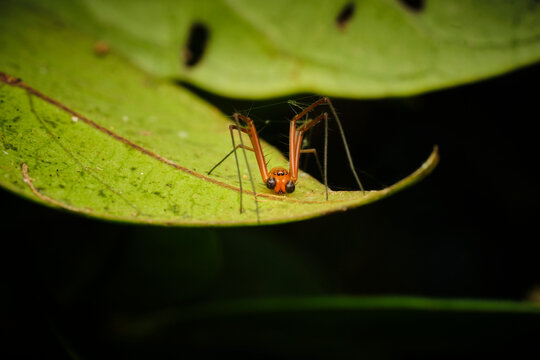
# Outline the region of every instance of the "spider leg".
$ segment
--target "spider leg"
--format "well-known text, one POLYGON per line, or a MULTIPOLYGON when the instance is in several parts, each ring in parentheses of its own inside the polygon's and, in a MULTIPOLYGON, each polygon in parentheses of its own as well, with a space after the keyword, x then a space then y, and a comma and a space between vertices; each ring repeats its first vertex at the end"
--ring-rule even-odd
MULTIPOLYGON (((252 147, 256 157, 262 180, 266 184, 268 177, 268 171, 266 165, 264 156, 258 135, 255 126, 250 118, 236 112, 233 116, 237 124, 237 128, 248 135, 252 144, 252 147), (243 121, 248 125, 248 129, 241 128, 239 123, 239 119, 243 121)), ((243 141, 242 138, 239 140, 243 141)))
POLYGON ((324 164, 324 173, 317 152, 318 151, 314 148, 306 149, 302 149, 301 148, 300 153, 310 153, 314 155, 316 160, 317 165, 319 169, 320 173, 324 180, 325 186, 325 190, 326 200, 328 200, 328 195, 327 174, 327 150, 326 141, 325 143, 325 150, 324 155, 325 153, 324 164))
MULTIPOLYGON (((240 192, 239 190, 240 209, 240 213, 244 212, 243 211, 243 193, 242 182, 239 164, 238 158, 236 150, 237 148, 235 144, 233 129, 237 129, 240 133, 241 129, 239 126, 231 125, 229 127, 233 148, 233 152, 234 152, 237 169, 239 184, 240 192)), ((241 140, 242 139, 241 134, 241 132, 239 135, 241 140)))
POLYGON ((297 180, 298 174, 299 158, 301 147, 303 137, 304 133, 310 129, 322 120, 325 120, 326 123, 328 119, 328 113, 323 113, 315 118, 303 124, 296 129, 295 124, 296 121, 294 119, 291 123, 290 132, 290 153, 289 157, 290 163, 290 168, 291 178, 295 181, 297 180))
POLYGON ((294 175, 296 180, 298 173, 298 169, 299 159, 300 153, 305 152, 311 152, 316 156, 316 160, 324 180, 326 200, 328 200, 327 166, 328 122, 328 114, 325 112, 317 117, 302 125, 295 131, 294 144, 294 168, 295 172, 294 175), (321 166, 315 149, 311 149, 301 150, 301 145, 303 136, 305 132, 309 130, 314 126, 322 120, 324 120, 325 125, 324 160, 324 172, 321 170, 321 166))
POLYGON ((356 172, 346 139, 345 134, 338 116, 336 111, 332 103, 327 98, 327 102, 330 109, 338 126, 347 157, 348 159, 350 168, 360 189, 365 196, 365 190, 356 172))
MULTIPOLYGON (((246 152, 246 148, 243 142, 243 139, 241 135, 241 131, 246 133, 245 129, 241 128, 239 122, 239 117, 245 121, 249 120, 248 124, 250 125, 249 133, 253 148, 257 156, 257 160, 260 166, 259 158, 259 154, 261 155, 263 164, 264 164, 264 158, 262 154, 262 150, 260 144, 255 128, 252 121, 248 118, 242 115, 235 113, 234 117, 236 124, 236 126, 233 125, 229 126, 236 161, 240 187, 240 213, 243 210, 242 205, 242 182, 234 138, 233 131, 235 127, 239 133, 240 144, 243 151, 244 157, 245 162, 247 167, 253 192, 256 210, 257 222, 260 224, 259 209, 256 190, 246 152)), ((266 174, 266 167, 264 167, 265 172, 266 174)), ((262 168, 261 171, 262 174, 262 168)))
POLYGON ((308 149, 301 149, 300 152, 302 154, 313 154, 315 158, 315 159, 322 178, 323 177, 324 179, 324 175, 323 171, 317 151, 315 148, 310 148, 308 149))
POLYGON ((234 152, 239 148, 243 148, 250 151, 255 151, 251 148, 240 144, 239 145, 235 145, 237 146, 232 150, 221 160, 209 171, 206 173, 209 175, 230 156, 234 152))
MULTIPOLYGON (((318 106, 325 104, 328 105, 335 120, 338 126, 350 168, 361 191, 365 193, 364 187, 360 181, 355 169, 346 138, 338 115, 332 103, 328 97, 323 97, 307 107, 292 119, 290 129, 290 160, 291 168, 290 172, 295 175, 295 181, 298 170, 298 162, 297 158, 299 154, 301 140, 302 134, 321 120, 320 116, 300 126, 297 131, 296 126, 296 122, 318 106), (301 133, 298 131, 304 131, 301 133)), ((325 166, 325 179, 326 177, 327 145, 327 130, 325 130, 325 166)), ((327 116, 325 116, 325 122, 327 125, 327 116)))
MULTIPOLYGON (((296 126, 296 122, 318 106, 329 103, 329 98, 325 97, 321 98, 305 108, 300 112, 294 116, 290 123, 289 142, 289 158, 291 179, 296 182, 298 174, 298 163, 299 153, 301 141, 301 136, 298 136, 296 126)), ((323 118, 320 116, 300 126, 298 130, 302 130, 303 128, 302 134, 321 120, 323 118)))
POLYGON ((316 101, 310 105, 305 108, 304 110, 297 114, 295 116, 291 121, 295 123, 298 120, 300 119, 315 108, 323 104, 327 104, 331 102, 330 101, 328 97, 322 97, 322 98, 316 101))

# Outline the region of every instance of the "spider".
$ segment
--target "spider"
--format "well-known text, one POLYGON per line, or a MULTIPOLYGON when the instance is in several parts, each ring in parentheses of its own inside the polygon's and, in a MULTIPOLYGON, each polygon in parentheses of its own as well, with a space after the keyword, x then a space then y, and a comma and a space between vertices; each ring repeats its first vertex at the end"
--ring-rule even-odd
MULTIPOLYGON (((324 112, 312 119, 308 119, 297 127, 297 122, 317 107, 321 105, 328 105, 338 125, 351 170, 362 192, 364 189, 357 175, 342 127, 336 112, 329 98, 323 96, 294 116, 290 123, 289 138, 289 169, 281 166, 275 167, 268 171, 258 135, 253 121, 248 117, 238 113, 233 114, 235 124, 229 126, 233 148, 228 154, 209 171, 208 175, 233 153, 235 154, 240 186, 240 212, 242 212, 242 183, 236 150, 240 148, 254 152, 260 172, 261 177, 267 188, 278 194, 289 194, 295 191, 297 180, 298 182, 299 158, 301 153, 310 153, 315 156, 320 170, 320 164, 316 149, 301 149, 304 133, 324 119, 325 127, 324 168, 324 180, 326 191, 326 200, 328 200, 327 169, 326 165, 327 161, 328 113, 324 112), (248 135, 251 141, 252 147, 245 146, 241 137, 242 132, 248 135), (239 131, 240 144, 236 145, 234 137, 234 130, 239 131), (239 125, 241 119, 248 127, 239 125)), ((256 203, 256 193, 254 184, 251 180, 256 203)), ((248 171, 251 179, 251 170, 248 163, 248 171)), ((244 150, 244 156, 247 164, 247 157, 244 150)), ((258 215, 258 204, 257 206, 257 217, 258 215)))

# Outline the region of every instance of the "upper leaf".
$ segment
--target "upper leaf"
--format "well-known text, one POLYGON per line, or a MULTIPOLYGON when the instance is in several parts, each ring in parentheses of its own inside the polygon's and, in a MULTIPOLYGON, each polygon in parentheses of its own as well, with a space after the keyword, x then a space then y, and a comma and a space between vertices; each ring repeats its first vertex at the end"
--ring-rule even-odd
POLYGON ((156 75, 181 79, 206 89, 229 96, 256 98, 301 92, 312 92, 335 96, 360 97, 378 97, 394 95, 408 95, 485 78, 537 61, 540 57, 540 3, 534 0, 422 1, 415 8, 400 0, 324 1, 295 1, 285 0, 263 1, 239 0, 192 1, 156 0, 151 2, 140 0, 111 0, 46 1, 26 0, 71 24, 102 38, 140 67, 156 75))

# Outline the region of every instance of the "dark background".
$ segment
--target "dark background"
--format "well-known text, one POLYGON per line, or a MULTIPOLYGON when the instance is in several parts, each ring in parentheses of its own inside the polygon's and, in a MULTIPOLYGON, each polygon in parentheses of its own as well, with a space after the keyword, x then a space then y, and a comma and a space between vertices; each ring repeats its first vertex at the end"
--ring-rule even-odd
MULTIPOLYGON (((170 308, 181 308, 226 298, 327 295, 415 295, 431 297, 521 300, 540 299, 539 243, 536 224, 538 193, 536 173, 538 161, 537 126, 540 85, 540 66, 536 65, 486 81, 411 97, 376 100, 332 100, 340 114, 357 168, 367 188, 376 189, 389 185, 415 170, 427 157, 436 143, 439 147, 441 160, 437 169, 421 183, 387 199, 361 208, 301 222, 274 226, 216 229, 186 229, 147 227, 97 221, 43 207, 0 189, 2 228, 2 323, 9 336, 0 354, 10 358, 68 358, 70 350, 86 358, 114 355, 165 358, 173 355, 200 356, 240 355, 249 358, 322 358, 330 354, 346 357, 352 353, 377 358, 467 357, 472 354, 498 354, 534 346, 538 337, 538 315, 419 313, 409 311, 365 312, 345 314, 277 315, 273 317, 244 316, 197 321, 137 338, 136 344, 118 340, 123 318, 170 308), (307 336, 312 328, 322 328, 321 339, 307 336), (279 336, 280 331, 292 334, 290 345, 279 336)), ((227 114, 254 107, 250 113, 257 121, 272 120, 260 135, 286 152, 287 120, 294 114, 287 104, 265 107, 284 99, 258 102, 222 98, 195 90, 227 114)), ((335 126, 330 136, 329 183, 333 189, 355 189, 335 126)), ((313 132, 312 145, 322 149, 322 126, 313 132)), ((309 161, 308 172, 317 175, 314 161, 309 161)))

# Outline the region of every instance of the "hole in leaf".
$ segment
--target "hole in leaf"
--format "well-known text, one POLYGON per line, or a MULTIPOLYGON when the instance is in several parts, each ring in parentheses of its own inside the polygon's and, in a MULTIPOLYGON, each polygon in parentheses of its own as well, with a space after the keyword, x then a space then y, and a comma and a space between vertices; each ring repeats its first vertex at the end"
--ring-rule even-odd
POLYGON ((338 27, 340 30, 344 30, 349 22, 353 16, 355 11, 355 4, 352 2, 348 2, 342 9, 338 15, 336 19, 336 23, 338 27))
POLYGON ((423 11, 425 4, 425 0, 399 0, 406 8, 415 12, 419 12, 423 11))
POLYGON ((188 67, 192 67, 198 64, 201 60, 204 54, 206 49, 209 36, 209 31, 208 27, 204 23, 196 22, 191 25, 187 42, 183 51, 184 65, 188 67))

